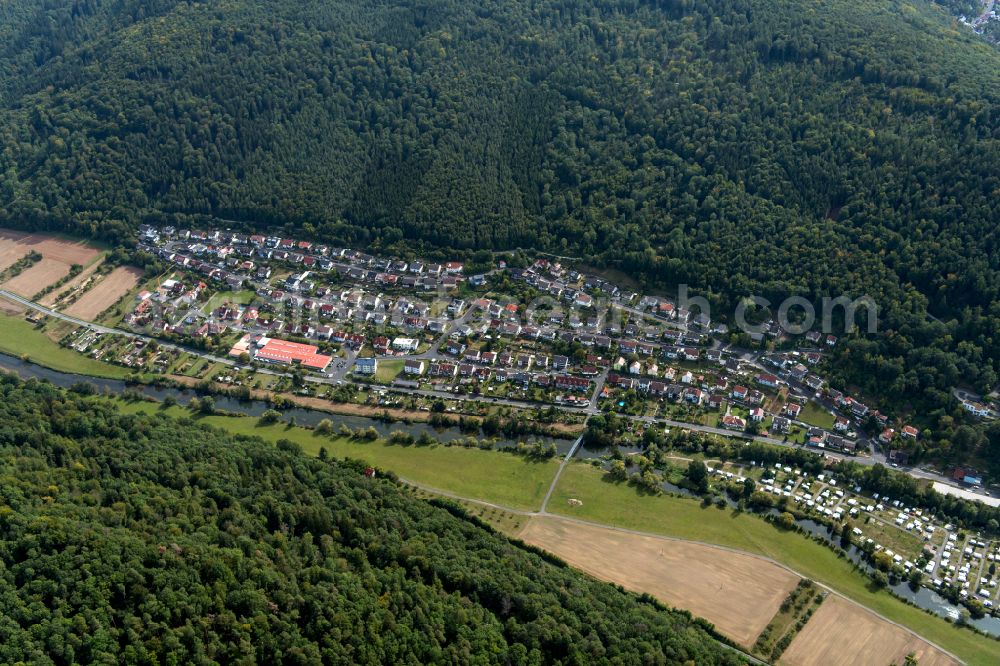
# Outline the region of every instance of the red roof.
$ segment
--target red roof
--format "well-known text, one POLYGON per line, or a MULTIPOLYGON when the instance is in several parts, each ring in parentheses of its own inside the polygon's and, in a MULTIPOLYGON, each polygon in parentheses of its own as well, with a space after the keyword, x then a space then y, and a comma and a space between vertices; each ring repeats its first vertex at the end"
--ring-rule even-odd
POLYGON ((263 347, 257 350, 256 357, 266 360, 289 363, 297 361, 303 366, 319 370, 325 369, 332 360, 331 356, 319 354, 317 346, 309 345, 271 338, 263 347))

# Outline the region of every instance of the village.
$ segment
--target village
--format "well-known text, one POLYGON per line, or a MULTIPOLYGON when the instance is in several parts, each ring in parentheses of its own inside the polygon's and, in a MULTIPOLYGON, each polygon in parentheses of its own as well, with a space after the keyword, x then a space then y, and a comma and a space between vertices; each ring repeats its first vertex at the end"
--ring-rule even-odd
MULTIPOLYGON (((791 507, 826 524, 851 527, 854 545, 870 554, 877 567, 956 599, 978 599, 987 610, 999 603, 995 563, 1000 544, 979 534, 962 532, 929 512, 890 498, 866 495, 828 469, 839 460, 886 464, 932 480, 936 475, 909 467, 908 446, 920 440, 921 432, 906 420, 870 407, 864 399, 832 386, 825 378, 828 357, 842 342, 834 335, 810 331, 792 336, 774 322, 765 322, 753 349, 734 344, 726 326, 674 299, 624 289, 608 279, 569 268, 554 259, 536 258, 510 266, 504 255, 471 268, 460 261, 381 258, 356 250, 273 236, 143 226, 138 249, 156 258, 161 267, 147 276, 122 266, 93 281, 102 289, 66 290, 67 296, 51 296, 52 310, 31 301, 27 320, 55 319, 63 346, 80 355, 148 378, 162 376, 194 386, 212 384, 244 389, 247 395, 293 395, 337 407, 396 411, 403 416, 439 411, 482 418, 497 412, 561 427, 575 438, 592 415, 613 413, 630 421, 636 440, 649 427, 678 428, 728 442, 756 442, 813 451, 827 460, 827 472, 813 476, 797 468, 705 461, 721 484, 752 478, 777 508, 791 507)), ((991 503, 976 469, 955 469, 934 488, 991 503)), ((994 418, 994 408, 969 393, 956 396, 972 418, 994 418)))
MULTIPOLYGON (((402 390, 419 390, 557 405, 585 410, 609 409, 638 416, 684 417, 696 425, 775 438, 820 449, 864 455, 882 450, 892 464, 906 459, 892 444, 920 437, 914 426, 899 422, 825 383, 820 371, 826 352, 838 344, 836 336, 810 331, 793 339, 772 321, 764 327, 772 351, 750 352, 724 343, 727 328, 668 299, 623 290, 607 280, 563 267, 560 263, 540 258, 527 267, 508 267, 504 260, 469 275, 462 263, 381 258, 350 249, 273 236, 146 227, 141 228, 140 247, 174 266, 171 277, 136 295, 134 307, 121 319, 127 326, 153 334, 207 341, 243 364, 305 370, 325 380, 374 383, 402 390)), ((988 406, 970 400, 965 407, 975 415, 990 416, 988 406)))

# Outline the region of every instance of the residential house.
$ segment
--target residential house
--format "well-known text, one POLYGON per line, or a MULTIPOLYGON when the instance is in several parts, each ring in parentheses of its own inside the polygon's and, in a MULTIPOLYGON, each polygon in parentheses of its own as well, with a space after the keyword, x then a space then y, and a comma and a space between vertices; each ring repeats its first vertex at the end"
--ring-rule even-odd
POLYGON ((755 380, 762 385, 771 388, 777 388, 780 382, 777 376, 769 373, 761 373, 756 376, 755 380))
POLYGON ((727 429, 737 431, 743 431, 746 427, 746 422, 741 418, 735 415, 728 414, 722 417, 722 426, 727 429))
POLYGON ((395 337, 392 342, 392 348, 397 351, 408 352, 415 352, 419 346, 419 340, 413 338, 395 337))
POLYGON ((986 417, 990 415, 990 408, 981 403, 972 401, 963 401, 962 405, 965 410, 975 416, 980 417, 986 417))
POLYGON ((588 379, 563 374, 556 377, 556 387, 562 390, 583 391, 589 390, 590 382, 588 379))
POLYGON ((376 358, 372 357, 356 358, 355 365, 355 372, 359 374, 368 375, 372 375, 376 374, 378 366, 378 362, 376 358))

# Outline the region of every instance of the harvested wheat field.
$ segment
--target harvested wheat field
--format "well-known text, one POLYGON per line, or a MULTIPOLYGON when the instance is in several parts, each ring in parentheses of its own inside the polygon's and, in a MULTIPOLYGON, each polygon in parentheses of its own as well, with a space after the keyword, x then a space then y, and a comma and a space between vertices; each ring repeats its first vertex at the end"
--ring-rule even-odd
POLYGON ((77 275, 68 281, 61 287, 50 292, 43 297, 38 301, 41 305, 52 306, 88 281, 104 261, 100 259, 91 264, 77 275))
POLYGON ((51 284, 68 275, 72 265, 44 256, 41 260, 34 264, 0 286, 21 296, 29 298, 51 284))
POLYGON ((887 664, 902 664, 907 654, 914 653, 920 666, 938 666, 959 664, 955 660, 910 632, 887 621, 856 604, 834 595, 829 595, 784 653, 779 663, 794 666, 811 666, 862 665, 883 666, 887 664))
POLYGON ((594 577, 618 584, 632 591, 649 593, 669 605, 687 610, 712 622, 720 632, 742 645, 750 647, 778 610, 782 602, 801 579, 786 569, 760 558, 709 546, 635 534, 548 517, 533 517, 518 536, 526 542, 547 550, 594 577))
POLYGON ((33 250, 38 252, 44 257, 67 265, 78 264, 85 265, 98 254, 99 250, 81 241, 67 240, 44 234, 30 234, 22 232, 0 229, 0 270, 5 269, 33 250))
POLYGON ((130 267, 118 267, 106 276, 93 284, 79 299, 65 310, 66 313, 84 319, 92 319, 116 303, 138 285, 143 273, 141 269, 130 267))

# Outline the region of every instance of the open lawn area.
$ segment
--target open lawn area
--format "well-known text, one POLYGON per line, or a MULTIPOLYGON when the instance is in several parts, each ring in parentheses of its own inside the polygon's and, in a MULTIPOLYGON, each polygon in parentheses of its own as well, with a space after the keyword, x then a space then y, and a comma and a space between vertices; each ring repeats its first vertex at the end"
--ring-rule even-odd
POLYGON ((916 560, 922 552, 924 543, 921 538, 896 526, 872 517, 868 522, 860 521, 855 521, 856 525, 863 531, 865 537, 874 539, 877 543, 902 555, 907 559, 916 560))
POLYGON ((251 303, 256 297, 255 291, 250 290, 242 290, 238 291, 221 291, 210 297, 204 309, 207 313, 224 304, 229 303, 244 305, 251 303))
POLYGON ((509 536, 518 537, 525 524, 530 521, 532 517, 476 502, 467 500, 456 500, 440 494, 415 487, 408 487, 415 497, 422 499, 444 498, 452 501, 462 506, 466 511, 490 524, 493 528, 509 536))
POLYGON ((854 570, 849 562, 828 549, 796 533, 782 531, 756 516, 711 507, 703 508, 697 500, 668 496, 655 497, 640 494, 634 487, 604 481, 602 471, 590 465, 575 463, 565 469, 548 507, 550 512, 610 525, 725 546, 765 556, 785 565, 802 575, 822 583, 951 651, 970 664, 1000 664, 1000 643, 957 628, 893 597, 888 592, 871 590, 867 578, 854 570), (570 505, 569 499, 581 501, 580 505, 570 505))
POLYGON ((0 314, 0 351, 18 357, 26 355, 31 362, 60 371, 101 377, 116 378, 124 377, 130 372, 125 368, 106 364, 60 346, 49 338, 43 331, 39 330, 19 316, 0 314))
POLYGON ((829 430, 832 429, 835 421, 834 415, 827 410, 812 401, 807 401, 805 405, 803 406, 798 418, 802 421, 811 425, 829 430))
MULTIPOLYGON (((323 446, 332 457, 353 458, 395 473, 404 479, 455 494, 526 510, 537 510, 557 469, 556 461, 532 462, 510 453, 437 445, 424 447, 391 445, 383 441, 363 442, 336 436, 323 436, 303 427, 290 427, 282 423, 258 427, 256 418, 214 415, 196 418, 200 422, 240 435, 255 436, 274 442, 280 439, 287 439, 300 445, 305 452, 315 456, 323 446)), ((157 403, 140 402, 130 403, 121 402, 122 410, 127 412, 164 413, 174 416, 190 416, 190 411, 180 406, 162 410, 157 403)), ((337 418, 332 414, 330 419, 336 426, 337 418)))
POLYGON ((402 371, 406 361, 401 360, 379 360, 378 367, 374 378, 376 382, 387 384, 391 383, 402 371))

